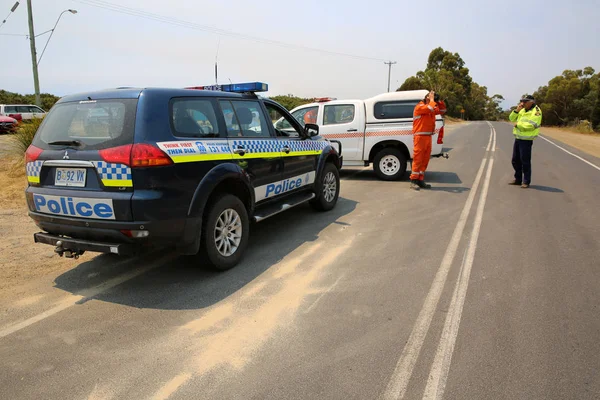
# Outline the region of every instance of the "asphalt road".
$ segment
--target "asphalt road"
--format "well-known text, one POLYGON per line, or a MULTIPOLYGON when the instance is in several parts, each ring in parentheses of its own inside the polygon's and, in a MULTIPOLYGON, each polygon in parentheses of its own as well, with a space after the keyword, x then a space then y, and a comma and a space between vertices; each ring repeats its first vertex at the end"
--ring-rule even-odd
POLYGON ((533 147, 533 181, 530 190, 506 185, 513 175, 510 160, 513 141, 509 124, 478 122, 448 130, 446 144, 451 159, 431 161, 428 177, 434 188, 428 191, 410 192, 407 182, 379 182, 370 168, 344 170, 340 202, 332 212, 320 214, 302 206, 254 226, 248 253, 242 265, 222 274, 201 269, 188 259, 153 253, 139 259, 120 260, 109 256, 100 256, 53 279, 31 283, 19 298, 2 305, 0 313, 0 399, 362 399, 600 399, 600 170, 573 156, 579 155, 600 168, 600 161, 563 146, 570 154, 539 138, 533 147))

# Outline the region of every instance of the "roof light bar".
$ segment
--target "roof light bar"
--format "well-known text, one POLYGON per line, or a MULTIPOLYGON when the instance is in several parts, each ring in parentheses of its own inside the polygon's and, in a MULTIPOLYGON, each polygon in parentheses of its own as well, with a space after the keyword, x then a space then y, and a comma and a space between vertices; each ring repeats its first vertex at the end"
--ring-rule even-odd
POLYGON ((252 82, 248 83, 242 83, 219 85, 198 86, 190 87, 186 87, 186 89, 204 90, 215 91, 219 91, 237 93, 260 92, 264 92, 268 91, 268 84, 259 82, 252 82))

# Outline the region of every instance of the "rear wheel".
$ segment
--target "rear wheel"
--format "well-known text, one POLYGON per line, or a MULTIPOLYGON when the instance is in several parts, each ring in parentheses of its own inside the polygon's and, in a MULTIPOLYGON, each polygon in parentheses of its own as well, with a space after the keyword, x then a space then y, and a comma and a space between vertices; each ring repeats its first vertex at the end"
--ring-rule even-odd
POLYGON ((315 186, 316 190, 316 196, 310 203, 313 208, 319 211, 328 211, 334 208, 337 202, 339 196, 340 184, 339 172, 333 163, 326 163, 321 176, 320 182, 317 182, 315 186))
POLYGON ((396 148, 392 147, 387 147, 378 152, 374 159, 373 167, 378 177, 383 180, 390 181, 402 179, 405 174, 407 166, 407 160, 404 154, 396 148))
POLYGON ((226 270, 231 268, 238 264, 247 246, 249 230, 249 220, 247 211, 242 201, 234 195, 226 194, 221 197, 214 202, 209 210, 203 226, 202 243, 201 249, 203 258, 212 266, 219 270, 226 270))

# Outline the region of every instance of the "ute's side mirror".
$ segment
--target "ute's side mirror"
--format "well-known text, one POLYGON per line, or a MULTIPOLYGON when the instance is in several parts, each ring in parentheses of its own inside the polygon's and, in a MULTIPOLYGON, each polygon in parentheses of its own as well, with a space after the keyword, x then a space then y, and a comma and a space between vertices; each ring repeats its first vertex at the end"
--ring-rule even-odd
POLYGON ((319 134, 319 126, 315 124, 306 123, 304 127, 304 136, 307 137, 311 137, 318 136, 319 134))

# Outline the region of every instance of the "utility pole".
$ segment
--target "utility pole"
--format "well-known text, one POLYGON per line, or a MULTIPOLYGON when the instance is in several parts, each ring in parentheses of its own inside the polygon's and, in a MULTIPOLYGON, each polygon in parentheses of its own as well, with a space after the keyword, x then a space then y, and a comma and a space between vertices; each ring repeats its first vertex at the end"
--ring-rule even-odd
POLYGON ((40 93, 38 73, 38 67, 37 56, 36 52, 35 39, 32 9, 31 0, 27 0, 28 13, 29 33, 32 62, 34 82, 35 94, 35 104, 41 108, 40 93))
POLYGON ((387 61, 389 62, 384 62, 384 64, 388 65, 389 69, 388 70, 388 83, 387 92, 390 92, 390 85, 391 71, 391 67, 392 65, 397 63, 398 62, 387 61))

